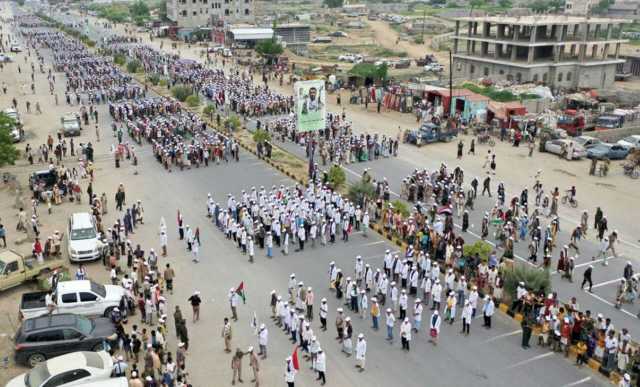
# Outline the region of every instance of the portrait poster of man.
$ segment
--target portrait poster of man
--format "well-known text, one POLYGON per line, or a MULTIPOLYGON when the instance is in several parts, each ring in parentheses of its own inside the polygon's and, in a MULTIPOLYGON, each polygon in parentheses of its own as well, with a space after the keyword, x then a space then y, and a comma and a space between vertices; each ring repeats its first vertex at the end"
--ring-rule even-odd
POLYGON ((325 97, 325 85, 323 80, 311 80, 309 81, 302 81, 294 83, 294 88, 297 102, 296 109, 298 131, 311 131, 325 129, 326 110, 325 97))

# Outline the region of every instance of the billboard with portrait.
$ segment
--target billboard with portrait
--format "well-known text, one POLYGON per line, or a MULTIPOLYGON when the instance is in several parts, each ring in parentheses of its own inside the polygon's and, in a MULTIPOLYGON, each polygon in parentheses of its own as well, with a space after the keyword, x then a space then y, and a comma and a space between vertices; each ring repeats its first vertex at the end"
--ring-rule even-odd
POLYGON ((299 81, 294 84, 294 91, 296 98, 296 109, 297 125, 298 131, 303 132, 320 130, 325 128, 326 112, 326 104, 325 100, 326 96, 325 84, 323 80, 310 80, 308 81, 299 81))

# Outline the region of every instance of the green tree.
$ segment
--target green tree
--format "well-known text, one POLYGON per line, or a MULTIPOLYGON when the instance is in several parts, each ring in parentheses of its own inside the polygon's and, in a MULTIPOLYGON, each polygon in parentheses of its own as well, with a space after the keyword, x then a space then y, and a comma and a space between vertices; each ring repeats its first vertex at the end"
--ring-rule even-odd
POLYGON ((592 8, 592 12, 597 13, 605 13, 614 2, 614 0, 600 0, 597 5, 592 8))
POLYGON ((271 136, 270 133, 263 129, 257 129, 253 134, 252 139, 258 144, 267 142, 271 140, 271 136))
POLYGON ((512 6, 512 0, 498 0, 498 5, 502 8, 511 8, 512 6))
POLYGON ((181 102, 185 102, 188 96, 192 95, 192 89, 189 87, 185 85, 175 85, 171 90, 171 92, 174 98, 175 98, 181 102))
POLYGON ((537 293, 541 288, 544 294, 548 294, 551 288, 550 272, 547 270, 541 270, 525 265, 518 265, 509 270, 505 270, 504 275, 504 287, 506 294, 512 299, 514 299, 516 295, 516 289, 519 283, 520 282, 524 282, 526 287, 537 293))
POLYGON ((129 10, 130 13, 132 17, 141 17, 148 18, 150 14, 149 8, 147 4, 144 2, 140 0, 137 1, 130 5, 129 10))
POLYGON ((328 8, 339 8, 343 6, 344 0, 324 0, 324 4, 327 5, 328 8))
POLYGON ((353 202, 362 207, 365 199, 368 198, 372 198, 375 194, 375 188, 373 184, 369 182, 361 181, 358 182, 350 186, 348 192, 349 199, 353 202))
POLYGON ((275 57, 283 53, 284 49, 283 49, 282 45, 273 40, 265 40, 256 44, 255 51, 259 54, 271 60, 275 57))
POLYGON ((130 73, 137 73, 140 68, 141 68, 141 62, 135 59, 130 61, 127 64, 127 71, 130 73))
POLYGON ((189 96, 188 96, 185 101, 189 107, 196 107, 200 105, 200 99, 198 95, 194 94, 193 94, 189 96))
POLYGON ((229 131, 235 131, 240 128, 241 124, 241 122, 240 118, 236 115, 232 115, 225 119, 224 124, 225 128, 229 131))
POLYGON ((15 120, 3 112, 0 112, 0 167, 9 164, 13 165, 19 156, 19 152, 16 148, 13 142, 13 138, 11 132, 16 126, 15 120))
POLYGON ((328 170, 327 178, 328 182, 334 190, 338 190, 343 187, 346 182, 346 175, 344 169, 339 165, 335 164, 328 170))
POLYGON ((472 15, 475 8, 479 8, 485 5, 486 4, 486 0, 471 0, 469 4, 470 4, 470 13, 468 14, 472 15))
POLYGON ((549 6, 547 2, 543 0, 536 0, 529 4, 529 8, 535 12, 540 13, 544 12, 548 10, 549 6))
POLYGON ((207 115, 212 121, 213 119, 213 115, 216 111, 216 109, 215 105, 211 104, 206 104, 208 105, 203 108, 203 114, 207 115))

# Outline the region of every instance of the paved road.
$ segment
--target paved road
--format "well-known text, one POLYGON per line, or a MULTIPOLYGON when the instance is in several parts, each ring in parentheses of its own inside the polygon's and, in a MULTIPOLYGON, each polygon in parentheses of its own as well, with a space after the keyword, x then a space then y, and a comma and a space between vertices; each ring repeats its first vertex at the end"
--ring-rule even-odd
MULTIPOLYGON (((316 299, 327 297, 330 303, 329 332, 319 332, 317 320, 313 326, 320 341, 328 356, 328 378, 332 385, 410 386, 451 385, 512 386, 515 379, 523 386, 607 385, 600 378, 588 371, 575 368, 559 356, 537 346, 525 352, 519 346, 519 327, 510 318, 497 314, 492 330, 481 329, 480 320, 473 323, 471 336, 466 338, 458 334, 460 325, 444 326, 440 345, 436 348, 428 344, 423 331, 413 340, 411 353, 402 352, 398 341, 391 346, 385 342, 383 333, 371 331, 367 323, 354 316, 354 333, 364 332, 369 340, 368 369, 363 375, 355 372, 353 358, 347 359, 340 353, 331 328, 337 302, 327 287, 326 268, 332 259, 349 274, 352 270, 355 255, 361 255, 375 267, 381 266, 382 254, 386 248, 395 248, 372 233, 367 239, 356 233, 350 242, 284 256, 277 254, 273 260, 266 260, 259 251, 253 265, 204 218, 206 196, 208 192, 221 201, 229 192, 236 193, 253 186, 294 183, 243 150, 240 163, 171 173, 164 171, 148 152, 141 153, 140 175, 133 176, 131 166, 112 171, 106 163, 102 174, 118 174, 128 187, 128 197, 142 199, 145 204, 147 225, 136 233, 135 239, 148 245, 157 244, 157 224, 163 215, 169 224, 171 261, 178 273, 177 289, 169 304, 186 306, 185 300, 194 289, 201 290, 205 299, 201 322, 189 325, 192 347, 189 354, 190 373, 196 385, 207 385, 208 381, 230 378, 229 357, 222 354, 222 343, 219 337, 222 316, 228 313, 225 301, 226 290, 242 281, 247 285, 248 301, 240 309, 241 321, 234 325, 234 343, 245 347, 256 343, 249 326, 250 315, 255 310, 260 321, 267 321, 270 331, 270 357, 263 366, 266 385, 278 385, 282 382, 283 360, 293 349, 285 336, 274 327, 268 317, 268 295, 272 288, 285 293, 288 275, 294 271, 298 278, 316 290, 316 299), (181 210, 187 223, 194 227, 200 227, 203 243, 201 264, 192 264, 178 239, 173 221, 177 209, 181 210)), ((395 160, 385 160, 380 162, 351 166, 356 174, 361 167, 389 168, 402 176, 414 168, 397 165, 395 160)), ((298 378, 302 385, 312 385, 312 373, 303 369, 298 378)), ((110 145, 110 141, 101 141, 97 151, 104 154, 110 145)), ((112 194, 115 187, 99 186, 95 190, 104 190, 112 194)), ((110 122, 102 120, 103 133, 107 133, 110 122)), ((106 106, 100 106, 101 117, 108 117, 106 106)), ((105 31, 96 30, 96 35, 105 31)))

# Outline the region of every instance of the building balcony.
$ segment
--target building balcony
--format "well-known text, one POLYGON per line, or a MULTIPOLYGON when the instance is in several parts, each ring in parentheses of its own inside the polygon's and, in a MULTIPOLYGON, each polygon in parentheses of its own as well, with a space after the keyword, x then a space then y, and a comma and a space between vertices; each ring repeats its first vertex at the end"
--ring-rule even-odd
POLYGON ((628 43, 629 41, 625 39, 614 39, 586 40, 571 36, 560 41, 554 38, 538 38, 532 43, 529 37, 523 37, 516 40, 507 37, 498 39, 495 35, 484 36, 480 34, 469 35, 465 34, 458 35, 454 35, 452 38, 461 41, 467 41, 486 42, 496 44, 511 45, 527 47, 550 46, 566 46, 584 44, 590 45, 595 44, 601 45, 606 44, 628 43))

